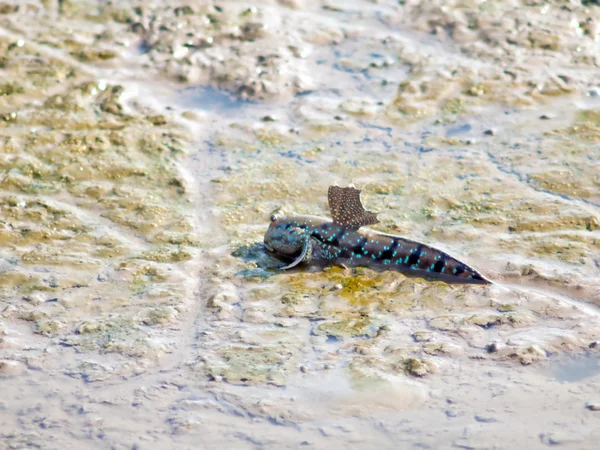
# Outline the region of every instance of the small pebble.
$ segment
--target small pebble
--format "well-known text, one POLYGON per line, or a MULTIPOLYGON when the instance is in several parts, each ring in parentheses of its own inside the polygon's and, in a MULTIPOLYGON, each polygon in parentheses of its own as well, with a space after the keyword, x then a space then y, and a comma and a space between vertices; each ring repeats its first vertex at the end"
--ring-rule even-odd
POLYGON ((485 347, 487 352, 490 353, 495 353, 499 351, 500 347, 500 345, 496 342, 492 342, 485 347))
MULTIPOLYGON (((32 357, 27 359, 26 364, 28 369, 31 370, 36 370, 40 371, 44 369, 43 368, 42 359, 38 357, 32 357)), ((44 349, 44 354, 48 354, 52 352, 53 351, 48 348, 44 349)))
POLYGON ((46 300, 44 294, 40 293, 34 293, 24 297, 23 296, 23 300, 30 303, 34 305, 38 305, 45 302, 46 300))
POLYGON ((484 131, 484 135, 493 136, 495 136, 496 135, 496 131, 493 129, 489 129, 484 131))
POLYGON ((600 96, 600 89, 597 89, 596 88, 589 90, 587 93, 588 96, 592 97, 596 97, 600 96))
POLYGON ((326 427, 322 427, 320 428, 319 429, 320 433, 325 437, 329 437, 331 436, 331 432, 330 428, 326 427))
POLYGON ((23 374, 26 370, 24 364, 18 361, 10 360, 0 360, 0 374, 3 375, 14 376, 23 374))
POLYGON ((87 426, 101 426, 104 421, 103 417, 95 416, 88 419, 85 424, 87 426))
POLYGON ((553 117, 549 115, 544 114, 538 117, 540 118, 538 119, 543 120, 549 120, 553 118, 553 117))
POLYGON ((433 336, 431 332, 427 331, 417 331, 412 334, 413 339, 417 342, 426 342, 431 340, 433 336))
POLYGON ((600 403, 587 403, 585 407, 589 410, 592 411, 600 411, 600 403))
POLYGON ((576 433, 567 431, 555 431, 548 433, 543 433, 539 435, 542 444, 550 446, 563 445, 572 445, 581 439, 580 435, 576 433))
POLYGON ((308 366, 304 365, 300 366, 300 371, 304 373, 307 373, 309 370, 308 366))
POLYGON ((275 122, 276 120, 275 116, 269 115, 263 116, 261 120, 264 122, 275 122))
POLYGON ((135 22, 137 23, 133 23, 130 27, 130 29, 133 33, 140 34, 145 33, 146 30, 143 24, 139 22, 135 22))
POLYGON ((477 422, 486 423, 492 423, 497 421, 497 419, 491 416, 483 415, 475 415, 474 417, 477 422))
POLYGON ((186 119, 192 121, 200 121, 205 117, 200 112, 188 110, 181 113, 181 116, 186 119))

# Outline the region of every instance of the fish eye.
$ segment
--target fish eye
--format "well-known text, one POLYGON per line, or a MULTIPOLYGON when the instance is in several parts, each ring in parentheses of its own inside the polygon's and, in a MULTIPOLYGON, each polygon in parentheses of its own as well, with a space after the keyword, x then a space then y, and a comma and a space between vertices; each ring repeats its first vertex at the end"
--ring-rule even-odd
POLYGON ((274 222, 282 218, 284 214, 283 215, 280 206, 272 211, 271 212, 269 217, 271 222, 274 222))

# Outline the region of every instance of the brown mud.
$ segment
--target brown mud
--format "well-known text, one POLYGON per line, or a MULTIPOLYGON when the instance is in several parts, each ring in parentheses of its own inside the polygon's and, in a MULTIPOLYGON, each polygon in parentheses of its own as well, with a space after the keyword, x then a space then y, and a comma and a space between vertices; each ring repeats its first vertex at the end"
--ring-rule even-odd
POLYGON ((599 79, 600 5, 586 1, 376 1, 146 2, 0 1, 0 379, 5 393, 0 397, 0 448, 479 448, 597 448, 598 438, 600 324, 600 90, 599 79), (333 183, 359 185, 367 209, 380 212, 377 230, 429 243, 476 267, 495 283, 489 286, 453 285, 387 271, 311 267, 284 273, 262 250, 261 241, 272 211, 328 216, 326 191, 333 183))

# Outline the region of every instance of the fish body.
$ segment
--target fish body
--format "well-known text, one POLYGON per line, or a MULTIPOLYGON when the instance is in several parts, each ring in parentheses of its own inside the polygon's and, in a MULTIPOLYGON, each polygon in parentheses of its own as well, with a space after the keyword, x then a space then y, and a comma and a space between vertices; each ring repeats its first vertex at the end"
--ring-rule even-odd
POLYGON ((379 222, 375 214, 365 210, 360 202, 358 189, 332 186, 329 191, 329 202, 334 220, 313 216, 272 216, 270 225, 265 235, 264 244, 266 250, 280 259, 292 262, 281 269, 287 269, 304 262, 315 261, 329 262, 345 266, 368 266, 416 272, 459 282, 478 283, 490 283, 479 272, 444 252, 424 244, 400 237, 369 230, 360 226, 379 222))

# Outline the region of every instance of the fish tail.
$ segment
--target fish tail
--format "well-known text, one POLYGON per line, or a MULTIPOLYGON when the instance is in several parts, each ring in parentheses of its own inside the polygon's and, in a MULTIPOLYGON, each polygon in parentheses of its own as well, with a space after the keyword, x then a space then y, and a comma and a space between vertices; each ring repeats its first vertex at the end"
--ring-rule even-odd
POLYGON ((479 272, 471 267, 442 251, 429 246, 400 238, 394 238, 391 245, 385 255, 386 259, 391 259, 391 263, 404 268, 428 272, 434 275, 443 275, 455 278, 459 281, 463 281, 473 283, 490 283, 479 272))

